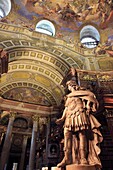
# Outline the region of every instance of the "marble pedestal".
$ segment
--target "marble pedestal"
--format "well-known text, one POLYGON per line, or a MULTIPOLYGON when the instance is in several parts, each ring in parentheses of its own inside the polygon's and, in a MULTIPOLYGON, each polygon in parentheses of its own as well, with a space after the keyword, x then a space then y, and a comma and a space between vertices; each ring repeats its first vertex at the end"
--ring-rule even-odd
POLYGON ((66 170, 96 170, 96 167, 92 165, 82 165, 70 164, 72 165, 67 165, 66 168, 66 170))
POLYGON ((96 170, 96 167, 91 165, 84 165, 70 164, 72 165, 68 165, 64 168, 52 167, 51 170, 96 170))

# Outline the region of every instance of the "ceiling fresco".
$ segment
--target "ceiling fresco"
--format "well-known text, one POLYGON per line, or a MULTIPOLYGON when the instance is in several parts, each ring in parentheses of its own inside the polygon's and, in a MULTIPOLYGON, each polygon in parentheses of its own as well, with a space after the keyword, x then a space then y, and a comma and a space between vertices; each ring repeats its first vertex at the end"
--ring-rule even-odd
POLYGON ((12 90, 10 90, 4 94, 4 98, 11 99, 9 100, 21 101, 29 103, 32 103, 37 104, 37 103, 41 105, 45 105, 48 106, 52 105, 48 102, 48 100, 45 95, 40 92, 31 88, 16 88, 12 90))
POLYGON ((10 14, 6 17, 2 19, 0 19, 4 22, 6 22, 20 26, 27 27, 29 30, 34 31, 37 23, 38 22, 43 19, 46 19, 51 21, 54 25, 56 29, 56 37, 72 43, 74 42, 75 34, 80 28, 83 24, 88 24, 86 23, 95 24, 99 29, 100 30, 105 30, 108 34, 108 38, 110 42, 113 41, 113 28, 112 30, 113 24, 113 2, 110 0, 105 0, 107 1, 101 0, 50 0, 12 0, 12 6, 10 14))

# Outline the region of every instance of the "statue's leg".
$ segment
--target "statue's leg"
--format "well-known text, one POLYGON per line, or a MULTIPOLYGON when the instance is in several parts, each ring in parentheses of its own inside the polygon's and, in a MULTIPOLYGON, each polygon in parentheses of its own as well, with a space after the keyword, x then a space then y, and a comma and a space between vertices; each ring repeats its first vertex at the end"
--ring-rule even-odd
POLYGON ((83 131, 79 132, 79 150, 80 160, 80 164, 88 164, 87 157, 87 141, 84 129, 83 131))
POLYGON ((64 131, 64 157, 62 161, 56 166, 59 167, 64 167, 64 166, 72 163, 72 132, 68 131, 69 130, 65 128, 64 131))
POLYGON ((79 156, 78 154, 79 150, 78 151, 79 146, 78 137, 77 139, 77 134, 73 134, 72 143, 72 163, 77 164, 80 162, 78 161, 79 159, 78 155, 79 156))

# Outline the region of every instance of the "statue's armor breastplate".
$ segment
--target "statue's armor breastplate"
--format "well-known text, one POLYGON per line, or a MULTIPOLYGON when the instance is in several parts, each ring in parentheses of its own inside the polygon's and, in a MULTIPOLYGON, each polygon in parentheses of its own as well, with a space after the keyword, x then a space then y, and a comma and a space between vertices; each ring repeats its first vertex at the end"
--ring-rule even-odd
POLYGON ((65 106, 67 107, 66 114, 66 118, 64 126, 65 127, 69 128, 69 130, 77 131, 85 129, 88 129, 89 125, 89 119, 84 108, 83 102, 82 99, 81 99, 77 97, 71 97, 67 99, 65 106))

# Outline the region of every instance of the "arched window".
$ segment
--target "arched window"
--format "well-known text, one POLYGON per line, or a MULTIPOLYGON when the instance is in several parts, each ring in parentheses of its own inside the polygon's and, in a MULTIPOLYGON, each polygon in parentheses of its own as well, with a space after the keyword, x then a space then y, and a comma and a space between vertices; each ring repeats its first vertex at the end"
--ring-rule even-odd
POLYGON ((36 26, 36 29, 34 29, 38 32, 46 34, 51 36, 55 36, 55 28, 53 24, 54 23, 49 22, 51 21, 46 20, 42 20, 38 22, 36 26))
POLYGON ((91 25, 86 25, 88 26, 85 26, 81 29, 80 34, 80 40, 83 46, 89 48, 93 48, 97 46, 100 41, 100 35, 98 31, 95 27, 91 25))
POLYGON ((0 18, 2 18, 8 15, 11 9, 11 1, 9 0, 0 0, 0 18))

